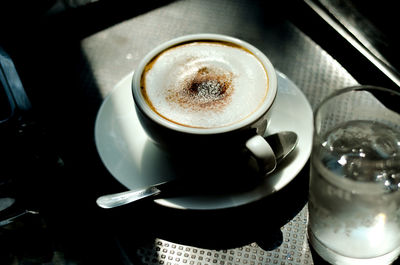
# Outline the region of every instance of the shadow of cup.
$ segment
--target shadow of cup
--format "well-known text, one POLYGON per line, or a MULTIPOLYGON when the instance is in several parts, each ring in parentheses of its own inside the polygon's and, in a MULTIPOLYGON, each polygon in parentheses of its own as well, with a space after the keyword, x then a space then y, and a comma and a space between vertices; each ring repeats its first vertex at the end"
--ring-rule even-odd
POLYGON ((119 214, 119 238, 125 248, 132 252, 137 247, 152 247, 156 239, 161 239, 178 244, 207 249, 224 250, 241 247, 254 243, 264 250, 268 251, 278 248, 283 241, 281 228, 302 210, 307 202, 308 172, 308 166, 306 166, 293 181, 284 188, 258 201, 237 207, 215 210, 184 210, 165 207, 149 201, 145 203, 128 205, 112 212, 119 214))

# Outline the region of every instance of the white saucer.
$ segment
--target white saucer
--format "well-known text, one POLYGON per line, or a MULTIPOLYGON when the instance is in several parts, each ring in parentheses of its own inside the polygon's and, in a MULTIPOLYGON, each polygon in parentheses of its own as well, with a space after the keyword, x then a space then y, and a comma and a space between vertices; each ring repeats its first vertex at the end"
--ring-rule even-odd
MULTIPOLYGON (((104 101, 97 115, 95 127, 95 140, 98 152, 105 166, 116 179, 129 189, 136 189, 176 178, 175 171, 169 162, 168 155, 151 142, 143 130, 137 118, 131 91, 131 84, 132 74, 129 74, 118 83, 110 94, 104 101)), ((259 185, 253 189, 243 192, 231 192, 227 191, 218 195, 207 195, 185 196, 155 200, 156 203, 169 207, 184 209, 219 209, 237 206, 249 203, 265 197, 272 193, 281 189, 295 177, 305 165, 311 153, 313 124, 313 115, 312 110, 306 98, 299 88, 282 73, 277 72, 278 82, 278 91, 276 102, 277 108, 271 120, 266 134, 289 130, 297 133, 299 138, 298 144, 294 152, 287 158, 291 163, 285 163, 269 176, 259 185)))

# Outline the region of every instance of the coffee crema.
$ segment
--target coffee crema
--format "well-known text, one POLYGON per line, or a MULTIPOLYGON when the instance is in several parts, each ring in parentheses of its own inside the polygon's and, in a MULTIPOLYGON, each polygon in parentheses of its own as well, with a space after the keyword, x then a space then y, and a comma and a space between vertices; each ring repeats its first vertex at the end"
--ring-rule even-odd
POLYGON ((152 59, 146 66, 141 77, 141 91, 148 105, 160 116, 170 121, 180 125, 199 128, 215 128, 231 125, 244 119, 253 113, 261 106, 265 99, 268 91, 268 75, 263 65, 256 56, 246 49, 234 44, 218 41, 195 41, 174 46, 165 50, 152 59))

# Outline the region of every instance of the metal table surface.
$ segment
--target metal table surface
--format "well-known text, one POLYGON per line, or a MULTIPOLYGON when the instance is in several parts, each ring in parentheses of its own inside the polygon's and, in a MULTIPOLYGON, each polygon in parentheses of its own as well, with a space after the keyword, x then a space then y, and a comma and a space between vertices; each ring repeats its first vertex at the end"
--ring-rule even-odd
MULTIPOLYGON (((259 2, 239 1, 178 1, 158 8, 99 32, 82 40, 82 50, 87 59, 94 78, 102 95, 107 95, 121 78, 135 69, 140 59, 151 49, 162 42, 181 35, 193 33, 206 32, 219 33, 234 36, 250 42, 267 54, 276 68, 285 74, 300 87, 313 107, 323 98, 334 90, 357 83, 347 71, 331 56, 293 25, 273 13, 284 13, 285 9, 280 6, 259 5, 259 2)), ((130 260, 138 260, 146 264, 185 264, 196 265, 219 264, 314 264, 308 244, 306 235, 307 209, 305 205, 297 214, 280 228, 282 238, 273 231, 268 231, 269 221, 234 222, 233 218, 213 217, 225 226, 211 222, 199 222, 190 217, 187 223, 172 219, 182 213, 160 216, 154 215, 161 222, 178 222, 179 225, 173 224, 165 225, 164 229, 179 229, 173 237, 154 234, 154 241, 141 244, 134 241, 134 235, 127 238, 122 234, 124 248, 130 260), (225 237, 227 241, 242 237, 247 232, 255 237, 232 244, 213 244, 209 247, 203 242, 198 233, 190 230, 199 230, 208 235, 207 243, 215 237, 225 237), (176 235, 183 229, 196 239, 188 240, 186 236, 176 235), (264 247, 260 241, 267 241, 269 237, 275 239, 264 247), (220 229, 228 229, 229 233, 218 234, 220 229), (258 226, 254 232, 252 225, 258 226), (170 217, 173 221, 164 221, 170 217)), ((269 206, 269 202, 262 202, 251 210, 238 209, 236 215, 243 215, 243 210, 249 219, 268 217, 274 218, 273 207, 269 206)), ((292 204, 292 200, 305 200, 296 192, 284 191, 290 199, 282 198, 292 204)), ((198 219, 209 218, 210 213, 196 214, 198 219)), ((296 187, 306 189, 305 185, 296 187)))
MULTIPOLYGON (((16 65, 20 64, 20 73, 35 106, 47 124, 52 137, 64 158, 67 170, 62 181, 55 183, 73 191, 74 199, 63 199, 58 213, 72 216, 63 221, 50 217, 54 225, 70 225, 74 227, 83 222, 85 228, 80 229, 101 242, 101 238, 110 238, 115 241, 124 264, 208 265, 217 264, 223 265, 288 264, 319 264, 323 262, 310 250, 306 236, 307 212, 308 164, 293 181, 280 191, 258 202, 231 209, 211 211, 185 211, 166 208, 152 203, 132 205, 109 211, 98 209, 94 206, 95 198, 101 194, 120 191, 124 188, 107 172, 96 153, 93 137, 94 120, 102 101, 122 78, 133 71, 143 56, 155 46, 174 37, 192 33, 220 33, 240 38, 256 46, 268 56, 276 68, 287 76, 303 91, 313 108, 326 96, 335 90, 359 83, 340 63, 289 19, 296 11, 284 4, 257 1, 235 0, 183 0, 179 1, 150 1, 147 8, 145 3, 135 8, 135 4, 125 4, 121 7, 109 10, 85 9, 67 23, 57 21, 41 34, 45 40, 32 40, 32 46, 16 59, 16 65), (109 14, 108 23, 97 27, 93 25, 109 14), (121 11, 123 19, 114 19, 116 11, 121 11), (78 213, 70 204, 80 204, 78 213), (35 69, 35 65, 42 60, 40 69, 35 69), (95 228, 86 230, 92 223, 95 228), (80 27, 77 34, 71 32, 80 27), (41 55, 31 55, 40 51, 41 55)), ((58 198, 72 192, 64 190, 58 198)), ((57 236, 67 237, 66 232, 57 236)), ((320 37, 326 33, 319 31, 320 37)))
POLYGON ((271 4, 262 5, 257 1, 178 1, 155 9, 92 35, 82 40, 82 50, 87 59, 95 80, 102 95, 106 95, 121 78, 135 69, 140 59, 155 46, 169 39, 186 34, 197 33, 217 33, 235 36, 251 43, 266 53, 276 68, 285 74, 301 88, 308 98, 312 106, 316 105, 322 98, 335 89, 350 85, 356 84, 356 82, 339 63, 293 25, 282 17, 273 13, 285 13, 285 7, 271 4))

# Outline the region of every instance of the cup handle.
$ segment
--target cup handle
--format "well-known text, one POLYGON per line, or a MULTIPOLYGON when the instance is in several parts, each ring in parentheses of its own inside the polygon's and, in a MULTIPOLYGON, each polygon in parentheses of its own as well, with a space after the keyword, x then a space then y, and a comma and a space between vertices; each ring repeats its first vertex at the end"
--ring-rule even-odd
POLYGON ((255 159, 256 159, 262 174, 268 174, 272 172, 276 167, 277 161, 276 163, 276 158, 274 152, 269 144, 263 137, 259 135, 256 135, 251 138, 247 140, 245 145, 246 147, 251 153, 255 159))

